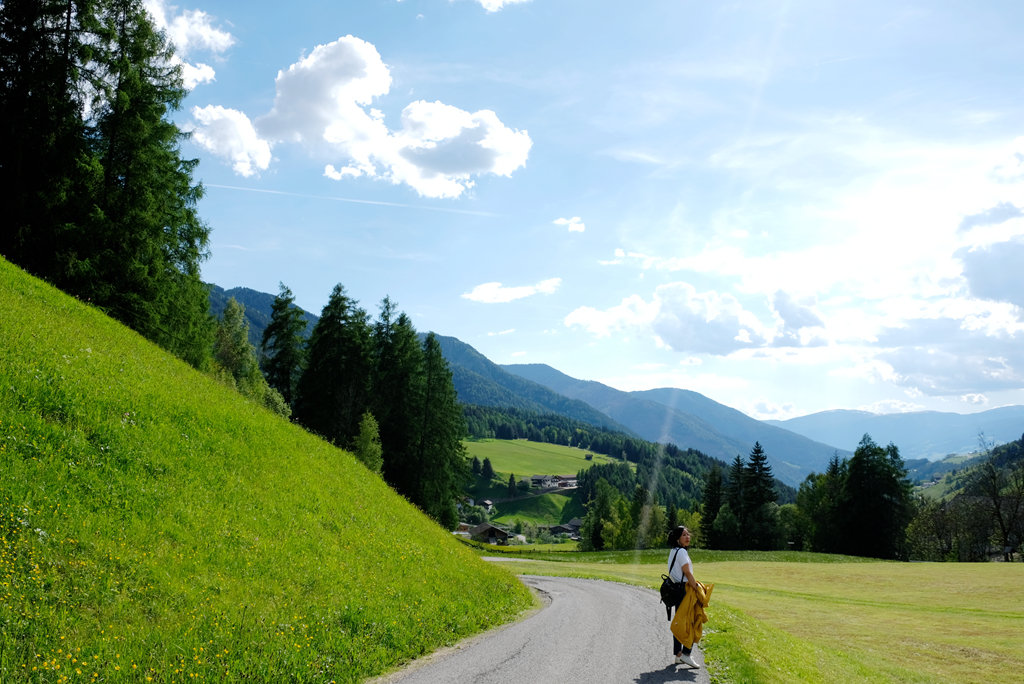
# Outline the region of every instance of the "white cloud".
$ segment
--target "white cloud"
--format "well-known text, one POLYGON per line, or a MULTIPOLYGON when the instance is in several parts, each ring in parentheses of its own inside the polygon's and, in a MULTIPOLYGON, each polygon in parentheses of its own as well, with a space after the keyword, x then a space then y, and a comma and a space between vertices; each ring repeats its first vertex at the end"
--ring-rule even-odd
POLYGON ((200 10, 185 10, 180 14, 172 15, 179 8, 169 4, 164 0, 144 0, 145 7, 153 19, 156 28, 164 31, 170 41, 176 47, 173 62, 183 66, 183 76, 186 88, 191 89, 201 83, 207 83, 215 80, 215 70, 207 64, 199 63, 194 64, 184 61, 188 56, 196 52, 206 52, 215 56, 224 53, 235 43, 235 38, 228 32, 214 26, 214 17, 200 10))
POLYGON ((762 398, 749 403, 741 409, 750 416, 758 420, 785 420, 796 416, 795 404, 790 403, 778 404, 767 399, 762 398))
POLYGON ((552 222, 556 225, 563 225, 568 226, 568 230, 571 232, 582 232, 585 230, 585 226, 580 217, 574 217, 570 219, 560 218, 552 222))
POLYGON ((538 294, 553 294, 561 283, 561 278, 551 278, 532 286, 504 287, 498 282, 487 283, 476 286, 471 292, 461 295, 464 298, 483 303, 504 303, 538 294))
POLYGON ((270 145, 265 141, 260 139, 247 116, 239 111, 211 105, 204 108, 194 107, 191 113, 199 125, 193 132, 193 140, 200 146, 214 154, 230 161, 235 172, 248 178, 259 170, 268 169, 271 158, 270 145))
POLYGON ((878 414, 893 414, 915 412, 924 410, 926 408, 919 404, 892 399, 886 399, 871 404, 858 407, 858 410, 866 411, 878 414))
POLYGON ((966 403, 974 405, 987 405, 990 401, 984 394, 972 393, 960 396, 960 401, 966 403))
POLYGON ((489 336, 496 336, 509 334, 514 332, 516 330, 514 329, 504 330, 506 331, 496 332, 490 332, 486 334, 489 336))
POLYGON ((476 184, 471 177, 489 174, 507 176, 525 164, 532 144, 527 132, 509 129, 489 109, 471 113, 440 102, 415 101, 401 112, 401 130, 389 130, 380 111, 367 106, 388 93, 393 79, 374 45, 349 35, 332 43, 317 46, 310 55, 277 74, 274 109, 254 122, 257 131, 269 144, 288 143, 303 144, 314 156, 344 160, 341 165, 327 164, 323 175, 336 180, 363 176, 381 178, 396 184, 406 183, 424 197, 455 198, 476 184))
POLYGON ((645 302, 639 295, 632 295, 616 306, 603 311, 590 307, 580 307, 569 314, 564 321, 566 326, 579 325, 598 337, 608 336, 612 333, 634 329, 652 336, 660 343, 674 350, 725 355, 740 349, 760 346, 766 342, 765 332, 759 320, 752 313, 745 311, 737 299, 729 294, 720 295, 714 291, 698 293, 692 285, 684 282, 663 284, 657 288, 650 303, 645 302))
POLYGON ((482 6, 490 13, 498 12, 506 5, 514 4, 523 2, 527 2, 530 0, 477 0, 480 4, 482 6))

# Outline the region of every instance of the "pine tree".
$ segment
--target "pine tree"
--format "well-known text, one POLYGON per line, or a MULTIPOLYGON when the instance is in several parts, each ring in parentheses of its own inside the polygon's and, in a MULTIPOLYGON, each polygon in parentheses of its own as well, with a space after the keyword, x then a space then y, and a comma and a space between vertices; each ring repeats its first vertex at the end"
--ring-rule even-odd
POLYGON ((492 480, 494 478, 495 474, 494 470, 489 458, 485 457, 482 467, 481 476, 488 481, 492 480))
POLYGON ((104 174, 96 203, 99 212, 89 227, 89 252, 82 255, 65 255, 72 289, 137 331, 199 367, 207 357, 209 336, 202 334, 208 320, 208 288, 200 281, 199 264, 208 257, 209 229, 198 217, 195 206, 203 194, 202 186, 192 184, 192 173, 199 161, 182 159, 178 145, 186 137, 168 117, 186 97, 180 67, 171 64, 172 50, 165 37, 155 29, 141 0, 110 0, 105 21, 112 40, 107 67, 108 97, 97 113, 98 151, 104 174))
POLYGON ((839 551, 852 555, 891 559, 906 559, 905 533, 911 519, 912 486, 906 478, 906 471, 895 445, 891 444, 886 448, 880 447, 866 433, 848 464, 846 477, 838 508, 841 513, 839 525, 841 543, 839 551))
POLYGON ((744 547, 760 550, 770 550, 776 548, 778 540, 778 512, 777 499, 771 467, 768 463, 767 456, 759 442, 755 442, 742 473, 742 499, 744 547))
POLYGON ((517 493, 517 485, 514 474, 510 474, 508 483, 507 488, 507 494, 508 498, 514 498, 517 493))
POLYGON ((423 344, 423 386, 418 448, 415 453, 414 465, 419 474, 418 494, 411 499, 444 527, 453 530, 458 521, 456 503, 469 479, 469 465, 463 441, 466 434, 465 419, 452 380, 452 372, 442 353, 440 345, 433 333, 428 333, 423 344))
POLYGON ((295 402, 295 418, 310 430, 338 445, 346 445, 358 434, 360 420, 368 408, 371 367, 370 348, 370 331, 366 312, 347 296, 343 285, 337 284, 323 309, 309 341, 308 364, 297 384, 295 402))
POLYGON ((280 292, 273 302, 271 320, 263 334, 261 346, 264 360, 263 367, 269 385, 277 390, 289 405, 293 404, 295 387, 302 372, 305 360, 304 342, 302 336, 307 324, 303 317, 304 311, 294 305, 294 296, 289 288, 280 282, 280 292))
POLYGON ((725 487, 726 500, 732 513, 740 522, 740 526, 742 526, 745 512, 743 507, 744 501, 743 489, 744 479, 744 463, 741 456, 738 453, 729 469, 728 483, 725 487))
POLYGON ((418 445, 423 386, 423 352, 414 328, 405 313, 398 313, 395 303, 387 297, 381 303, 379 316, 372 329, 372 364, 371 385, 373 389, 371 409, 378 421, 383 452, 385 480, 401 494, 412 500, 419 488, 420 473, 417 469, 415 451, 418 445))
POLYGON ((710 549, 718 549, 722 548, 720 540, 714 529, 715 523, 723 503, 723 481, 721 468, 716 463, 712 468, 708 475, 703 492, 701 513, 706 546, 710 549))
POLYGON ((476 456, 474 456, 471 463, 471 471, 474 476, 479 476, 482 471, 482 465, 480 459, 476 456))

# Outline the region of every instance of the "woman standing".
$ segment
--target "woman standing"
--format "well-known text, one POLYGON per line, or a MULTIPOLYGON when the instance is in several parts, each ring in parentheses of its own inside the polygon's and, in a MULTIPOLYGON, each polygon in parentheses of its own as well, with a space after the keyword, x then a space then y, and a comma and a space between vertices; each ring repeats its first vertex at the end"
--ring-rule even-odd
MULTIPOLYGON (((668 563, 669 575, 675 582, 684 582, 686 590, 689 591, 696 587, 697 583, 693 575, 692 562, 688 554, 688 548, 691 538, 691 532, 684 526, 678 526, 669 533, 668 543, 671 550, 668 563)), ((691 657, 692 648, 686 648, 673 634, 673 652, 676 664, 685 664, 694 668, 700 667, 691 657)))

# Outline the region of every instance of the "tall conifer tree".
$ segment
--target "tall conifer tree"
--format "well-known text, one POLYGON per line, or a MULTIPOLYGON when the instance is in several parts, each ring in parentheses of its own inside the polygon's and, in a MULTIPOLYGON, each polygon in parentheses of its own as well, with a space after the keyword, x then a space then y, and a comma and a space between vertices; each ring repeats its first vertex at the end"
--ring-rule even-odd
POLYGON ((422 405, 421 395, 423 390, 423 352, 414 327, 406 314, 397 312, 397 305, 386 296, 381 305, 379 316, 373 327, 372 342, 373 357, 372 370, 372 411, 378 422, 384 459, 384 477, 398 492, 411 499, 416 495, 420 474, 415 463, 415 450, 419 442, 419 418, 422 405))
POLYGON ((323 309, 309 341, 307 366, 297 384, 295 402, 295 418, 310 430, 340 446, 347 446, 359 432, 359 423, 368 406, 371 369, 370 330, 366 312, 357 306, 358 302, 348 297, 343 286, 337 284, 323 309))
POLYGON ((307 323, 303 317, 304 311, 294 305, 294 296, 289 288, 280 282, 280 290, 272 305, 271 321, 264 331, 261 346, 264 358, 263 368, 269 385, 277 390, 289 405, 293 405, 295 386, 302 372, 305 360, 305 352, 302 334, 305 330, 307 323))

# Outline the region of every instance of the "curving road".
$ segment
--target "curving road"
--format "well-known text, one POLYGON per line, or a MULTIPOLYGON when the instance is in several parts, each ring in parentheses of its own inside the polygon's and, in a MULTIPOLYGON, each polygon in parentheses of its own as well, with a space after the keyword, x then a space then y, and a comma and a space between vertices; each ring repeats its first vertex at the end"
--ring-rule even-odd
MULTIPOLYGON (((670 634, 664 608, 655 591, 606 581, 553 577, 522 576, 522 581, 540 592, 548 604, 527 619, 493 631, 427 658, 377 682, 412 684, 662 684, 680 682, 709 684, 707 672, 673 664, 670 634)), ((695 648, 692 657, 703 665, 702 654, 695 648)))

